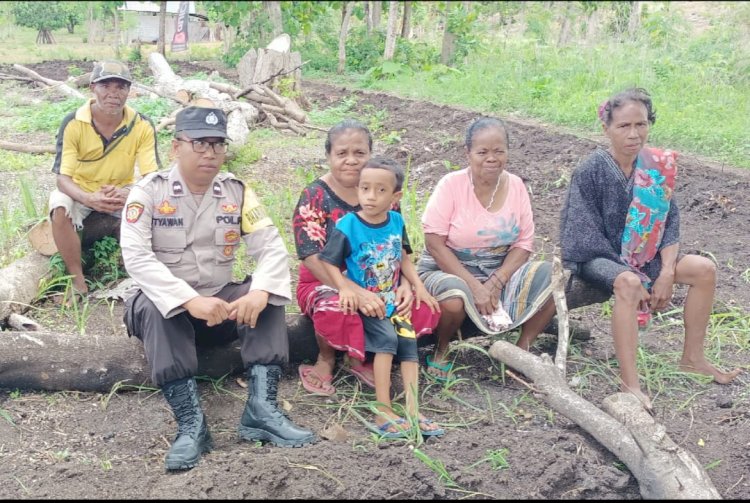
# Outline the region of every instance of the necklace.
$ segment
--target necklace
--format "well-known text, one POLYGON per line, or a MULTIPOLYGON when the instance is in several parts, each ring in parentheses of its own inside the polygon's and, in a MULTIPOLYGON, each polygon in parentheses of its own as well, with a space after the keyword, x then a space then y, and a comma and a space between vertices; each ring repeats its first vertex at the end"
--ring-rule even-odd
MULTIPOLYGON (((488 211, 492 206, 494 202, 495 197, 500 185, 500 181, 503 174, 501 172, 497 179, 497 181, 488 205, 483 208, 488 211)), ((471 185, 474 190, 475 186, 473 181, 473 177, 470 168, 469 171, 469 176, 471 185)))

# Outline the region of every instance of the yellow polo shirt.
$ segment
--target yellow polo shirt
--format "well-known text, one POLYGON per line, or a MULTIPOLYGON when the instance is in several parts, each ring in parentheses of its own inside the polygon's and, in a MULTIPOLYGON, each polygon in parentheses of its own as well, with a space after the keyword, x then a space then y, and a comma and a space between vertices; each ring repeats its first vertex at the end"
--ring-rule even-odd
POLYGON ((125 186, 135 183, 135 164, 137 160, 140 175, 144 175, 161 169, 161 165, 156 147, 156 132, 152 122, 130 107, 125 105, 123 120, 109 141, 96 130, 92 122, 91 107, 93 99, 64 118, 57 135, 56 154, 52 172, 69 176, 77 185, 87 192, 95 192, 105 185, 125 186), (127 128, 136 117, 131 130, 127 128))

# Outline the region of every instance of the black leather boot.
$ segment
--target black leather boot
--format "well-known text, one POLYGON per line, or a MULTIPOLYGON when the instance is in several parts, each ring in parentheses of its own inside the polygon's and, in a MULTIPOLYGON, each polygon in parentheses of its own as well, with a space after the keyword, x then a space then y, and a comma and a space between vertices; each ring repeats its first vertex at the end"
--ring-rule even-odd
POLYGON ((162 391, 174 414, 178 425, 177 435, 166 457, 166 470, 186 470, 196 466, 202 454, 211 450, 212 446, 212 441, 199 400, 197 385, 194 378, 185 378, 169 382, 162 386, 162 391))
POLYGON ((240 439, 251 441, 268 441, 275 445, 283 447, 299 447, 317 441, 312 431, 301 428, 292 423, 278 407, 277 400, 277 388, 282 373, 280 365, 252 365, 247 369, 248 387, 248 397, 239 428, 240 439))

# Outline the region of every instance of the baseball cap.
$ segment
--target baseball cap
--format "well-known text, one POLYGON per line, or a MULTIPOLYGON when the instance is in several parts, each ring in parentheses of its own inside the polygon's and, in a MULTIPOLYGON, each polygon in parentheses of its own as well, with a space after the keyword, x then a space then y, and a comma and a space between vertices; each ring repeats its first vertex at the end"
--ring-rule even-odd
POLYGON ((213 137, 228 138, 227 131, 227 119, 225 114, 221 109, 213 108, 191 106, 182 110, 176 115, 175 124, 175 133, 182 132, 192 139, 208 137, 213 137))
POLYGON ((96 63, 90 79, 90 83, 95 83, 109 79, 120 79, 132 84, 132 77, 126 65, 119 61, 113 60, 105 60, 96 63))

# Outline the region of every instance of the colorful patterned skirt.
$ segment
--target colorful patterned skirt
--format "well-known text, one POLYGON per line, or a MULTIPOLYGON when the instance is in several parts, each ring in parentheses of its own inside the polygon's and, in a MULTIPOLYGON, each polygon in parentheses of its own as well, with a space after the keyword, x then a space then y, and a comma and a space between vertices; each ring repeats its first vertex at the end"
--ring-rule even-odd
MULTIPOLYGON (((361 361, 365 361, 365 337, 361 318, 359 314, 345 314, 340 310, 338 291, 321 283, 301 264, 297 293, 297 302, 302 312, 311 318, 316 334, 324 339, 329 345, 337 350, 344 351, 350 356, 361 361)), ((431 334, 439 321, 439 313, 432 313, 427 305, 423 303, 418 308, 413 304, 411 319, 417 338, 427 334, 431 334)))

